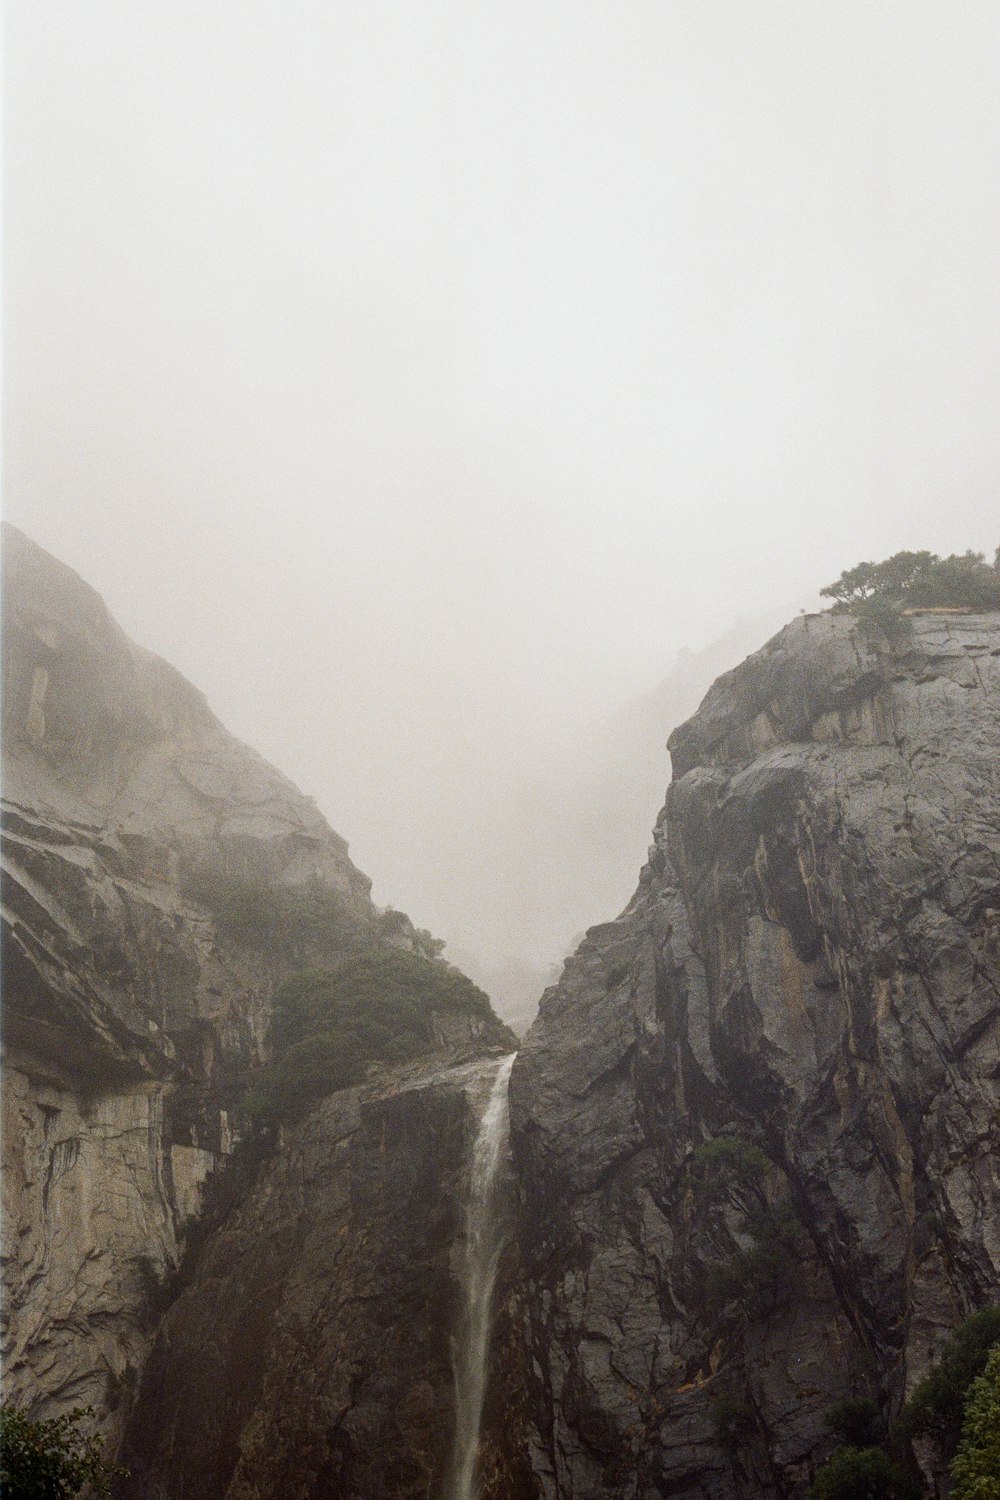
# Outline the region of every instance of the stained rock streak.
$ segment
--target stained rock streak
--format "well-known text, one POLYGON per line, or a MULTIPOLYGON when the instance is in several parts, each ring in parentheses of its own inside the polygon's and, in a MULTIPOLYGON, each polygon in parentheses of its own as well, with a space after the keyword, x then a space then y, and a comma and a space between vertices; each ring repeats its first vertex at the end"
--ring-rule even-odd
POLYGON ((870 1397, 890 1421, 947 1333, 972 1309, 1000 1299, 1000 1110, 1000 615, 919 615, 893 640, 843 614, 798 619, 712 689, 697 714, 671 738, 674 778, 635 897, 619 919, 594 927, 546 997, 511 1074, 512 1145, 521 1194, 522 1307, 529 1345, 532 1466, 546 1500, 639 1500, 665 1494, 708 1500, 801 1496, 833 1443, 823 1413, 844 1396, 870 1397), (713 1185, 701 1162, 753 1162, 713 1185))

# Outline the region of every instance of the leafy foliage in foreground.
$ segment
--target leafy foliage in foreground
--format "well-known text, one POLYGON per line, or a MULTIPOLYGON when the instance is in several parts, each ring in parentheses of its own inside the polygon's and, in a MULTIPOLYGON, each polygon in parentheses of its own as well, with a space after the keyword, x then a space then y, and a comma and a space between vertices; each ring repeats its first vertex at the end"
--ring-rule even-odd
POLYGON ((430 1049, 436 1043, 435 1013, 450 1012, 490 1023, 497 1044, 514 1040, 494 1015, 487 996, 456 968, 403 949, 371 950, 350 957, 334 969, 306 969, 293 976, 276 992, 269 1038, 273 1060, 262 1072, 246 1107, 260 1123, 295 1117, 325 1095, 361 1081, 372 1062, 401 1063, 430 1049))
POLYGON ((102 1444, 97 1437, 82 1435, 79 1424, 94 1413, 89 1409, 79 1408, 60 1418, 31 1421, 23 1411, 6 1405, 0 1411, 0 1487, 7 1500, 57 1500, 78 1495, 86 1486, 89 1494, 102 1497, 110 1495, 110 1480, 119 1471, 105 1464, 102 1457, 102 1444))
POLYGON ((985 611, 1000 610, 1000 552, 1000 548, 993 565, 986 562, 984 554, 970 551, 943 558, 928 551, 902 551, 880 563, 862 562, 844 572, 838 580, 821 590, 822 595, 833 599, 836 607, 874 616, 908 608, 968 608, 985 611))
MULTIPOLYGON (((955 1330, 934 1367, 920 1383, 889 1432, 878 1404, 868 1397, 846 1396, 825 1411, 825 1424, 842 1443, 816 1472, 808 1500, 918 1500, 922 1493, 910 1445, 915 1436, 929 1437, 938 1449, 938 1463, 951 1461, 952 1500, 1000 1500, 1000 1305, 972 1314, 955 1330)), ((719 1137, 699 1148, 694 1163, 717 1193, 759 1187, 765 1158, 750 1144, 737 1137, 719 1137)), ((726 1391, 713 1402, 711 1413, 717 1445, 733 1453, 743 1446, 754 1431, 753 1409, 739 1392, 726 1391)), ((747 1312, 746 1289, 740 1296, 734 1275, 732 1295, 747 1312)), ((734 1272, 750 1251, 725 1264, 734 1272)))
POLYGON ((966 1401, 971 1384, 983 1373, 993 1347, 1000 1343, 1000 1307, 988 1307, 967 1318, 953 1334, 939 1361, 917 1386, 902 1413, 896 1428, 897 1435, 907 1440, 922 1432, 934 1437, 945 1454, 953 1452, 960 1435, 966 1401))
POLYGON ((894 1462, 881 1447, 856 1448, 844 1447, 836 1450, 829 1460, 819 1469, 809 1492, 810 1500, 920 1500, 920 1486, 900 1465, 894 1462))
MULTIPOLYGON (((893 1428, 889 1448, 899 1456, 918 1433, 934 1438, 943 1457, 954 1452, 961 1431, 962 1441, 951 1472, 956 1482, 953 1500, 1000 1500, 1000 1308, 992 1307, 972 1315, 955 1331, 937 1364, 919 1384, 893 1428)), ((920 1487, 884 1446, 877 1446, 882 1427, 877 1407, 868 1400, 847 1397, 826 1413, 827 1425, 846 1441, 817 1472, 809 1500, 908 1500, 921 1494, 920 1487)))
POLYGON ((1000 1344, 996 1344, 990 1354, 983 1374, 974 1380, 969 1388, 960 1444, 952 1466, 953 1489, 952 1500, 1000 1500, 1000 1344))

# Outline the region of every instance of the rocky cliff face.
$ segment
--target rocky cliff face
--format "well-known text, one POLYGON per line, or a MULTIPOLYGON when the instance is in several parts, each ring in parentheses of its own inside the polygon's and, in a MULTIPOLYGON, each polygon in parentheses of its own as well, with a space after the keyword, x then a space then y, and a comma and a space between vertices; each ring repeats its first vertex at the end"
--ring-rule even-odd
POLYGON ((470 1144, 497 1061, 451 1064, 444 1058, 431 1069, 414 1067, 333 1096, 286 1134, 280 1151, 262 1165, 251 1189, 195 1258, 178 1297, 166 1314, 146 1367, 122 1456, 131 1473, 122 1494, 154 1500, 197 1494, 207 1500, 247 1500, 260 1495, 289 1500, 327 1493, 367 1500, 414 1500, 441 1492, 455 1420, 450 1338, 456 1309, 452 1259, 460 1232, 470 1144))
POLYGON ((529 1441, 533 1470, 546 1497, 771 1497, 801 1495, 832 1442, 822 1414, 839 1396, 870 1395, 889 1416, 924 1370, 940 1335, 971 1309, 1000 1297, 1000 616, 923 614, 892 643, 847 616, 802 617, 715 686, 696 716, 672 737, 674 779, 635 898, 619 920, 594 929, 545 1000, 512 1074, 512 1126, 521 1191, 522 1323, 531 1367, 529 1441))
MULTIPOLYGON (((619 1500, 800 1498, 832 1442, 823 1414, 841 1396, 870 1396, 888 1420, 962 1314, 1000 1297, 1000 616, 926 614, 890 640, 843 614, 801 618, 719 683, 672 742, 674 778, 635 897, 620 918, 592 930, 545 1001, 512 1073, 513 1174, 507 1184, 517 1231, 502 1266, 482 1448, 482 1500, 619 1500)), ((125 1497, 298 1500, 332 1492, 359 1500, 419 1500, 440 1493, 454 1422, 450 1339, 469 1150, 484 1084, 507 1035, 489 1016, 440 1015, 435 1054, 336 1094, 254 1151, 232 1152, 235 1111, 263 1055, 272 993, 296 967, 336 962, 358 941, 418 946, 421 934, 377 912, 343 842, 298 791, 222 728, 192 686, 126 640, 91 589, 9 528, 4 593, 4 1361, 7 1392, 42 1416, 92 1402, 132 1471, 125 1497), (274 908, 291 918, 275 939, 274 908)))
MULTIPOLYGON (((163 1295, 202 1207, 206 1181, 232 1149, 233 1112, 262 1056, 271 995, 293 968, 334 961, 359 934, 400 947, 417 939, 405 917, 387 924, 370 902, 369 884, 311 801, 218 723, 200 694, 168 665, 129 643, 92 589, 13 528, 4 527, 4 845, 3 860, 4 1074, 3 1354, 6 1392, 41 1416, 90 1403, 114 1425, 125 1416, 163 1295), (266 924, 282 899, 311 917, 280 942, 266 924)), ((441 1016, 441 1041, 475 1054, 503 1032, 490 1021, 441 1016)))

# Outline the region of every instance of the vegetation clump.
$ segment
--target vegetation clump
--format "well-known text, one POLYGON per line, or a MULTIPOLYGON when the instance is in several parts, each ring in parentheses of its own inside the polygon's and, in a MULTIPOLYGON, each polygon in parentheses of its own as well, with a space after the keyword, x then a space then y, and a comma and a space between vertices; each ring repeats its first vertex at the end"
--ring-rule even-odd
POLYGON ((953 1482, 952 1500, 1000 1500, 1000 1344, 996 1344, 990 1353, 983 1373, 972 1382, 968 1390, 960 1443, 951 1470, 953 1482))
POLYGON ((252 1118, 263 1124, 298 1116, 323 1096, 362 1081, 371 1063, 402 1063, 430 1049, 437 1040, 435 1016, 443 1011, 490 1023, 498 1043, 513 1041, 510 1032, 496 1019, 487 996, 456 968, 402 948, 360 952, 331 969, 306 969, 292 976, 275 994, 269 1036, 272 1059, 260 1075, 246 1106, 252 1118))
POLYGON ((187 869, 181 884, 186 897, 210 910, 222 935, 246 947, 301 962, 312 953, 349 949, 365 938, 362 923, 344 896, 315 878, 293 886, 205 862, 187 869))
POLYGON ((902 1466, 891 1459, 883 1448, 871 1446, 863 1448, 843 1447, 836 1450, 829 1459, 817 1472, 809 1494, 811 1500, 920 1500, 920 1486, 902 1466))
POLYGON ((846 1446, 862 1449, 878 1445, 885 1436, 885 1425, 878 1407, 870 1398, 846 1397, 833 1404, 823 1415, 827 1426, 846 1446))
POLYGON ((700 1144, 692 1155, 692 1168, 703 1193, 714 1194, 721 1185, 741 1184, 746 1185, 758 1183, 766 1172, 768 1160, 756 1145, 743 1137, 730 1135, 714 1137, 700 1144))
POLYGON ((389 906, 379 914, 378 923, 379 932, 390 943, 397 939, 412 947, 415 952, 432 959, 440 955, 446 945, 443 939, 435 938, 427 929, 415 927, 408 915, 389 906))
POLYGON ((728 1307, 737 1307, 746 1317, 763 1316, 774 1309, 793 1288, 801 1243, 801 1224, 787 1195, 772 1203, 765 1192, 764 1180, 769 1164, 766 1155, 750 1141, 736 1135, 715 1137, 701 1144, 694 1153, 691 1166, 696 1195, 704 1203, 719 1208, 726 1202, 742 1216, 749 1244, 706 1268, 703 1288, 708 1308, 716 1314, 728 1307))
POLYGON ((993 1306, 971 1316, 955 1331, 937 1364, 919 1384, 892 1429, 890 1441, 885 1443, 879 1410, 871 1400, 852 1398, 841 1400, 826 1412, 826 1424, 845 1442, 817 1472, 809 1500, 909 1500, 922 1492, 909 1472, 897 1461, 917 1434, 932 1437, 944 1459, 954 1455, 951 1472, 955 1484, 952 1500, 1000 1500, 1000 1308, 993 1306))
POLYGON ((881 623, 906 609, 961 608, 984 611, 1000 610, 1000 551, 999 547, 994 562, 988 564, 983 553, 968 551, 943 558, 928 551, 902 551, 879 563, 863 562, 844 572, 838 580, 821 590, 821 594, 834 600, 834 608, 855 612, 881 623))
POLYGON ((109 1497, 111 1480, 123 1471, 104 1463, 100 1438, 86 1435, 80 1430, 81 1423, 94 1416, 91 1408, 78 1408, 61 1417, 34 1421, 18 1408, 7 1405, 0 1408, 0 1489, 7 1500, 63 1500, 85 1491, 91 1497, 109 1497))
POLYGON ((985 1370, 992 1349, 1000 1343, 1000 1306, 984 1308, 966 1319, 953 1334, 936 1365, 915 1388, 896 1425, 896 1435, 908 1441, 920 1433, 933 1437, 945 1455, 952 1453, 958 1443, 970 1387, 985 1370))
POLYGON ((738 1306, 747 1317, 764 1317, 790 1296, 795 1286, 801 1239, 801 1226, 789 1202, 783 1200, 775 1205, 769 1205, 749 1211, 745 1222, 752 1243, 731 1256, 708 1267, 705 1279, 706 1298, 710 1309, 717 1312, 728 1306, 738 1306))

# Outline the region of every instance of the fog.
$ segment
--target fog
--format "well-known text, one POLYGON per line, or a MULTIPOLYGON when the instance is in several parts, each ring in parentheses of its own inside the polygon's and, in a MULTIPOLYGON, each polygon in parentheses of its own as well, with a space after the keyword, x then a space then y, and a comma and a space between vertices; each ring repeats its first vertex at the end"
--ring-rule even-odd
POLYGON ((473 968, 542 973, 586 923, 608 917, 628 896, 670 770, 662 742, 710 681, 851 563, 911 546, 944 552, 997 546, 1000 451, 1000 6, 959 0, 805 4, 800 0, 526 0, 260 4, 249 0, 9 0, 5 8, 5 514, 96 586, 128 632, 188 674, 224 721, 312 793, 387 902, 437 931, 473 968))

